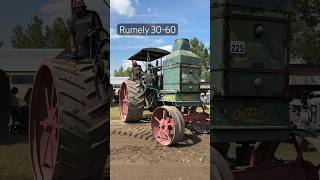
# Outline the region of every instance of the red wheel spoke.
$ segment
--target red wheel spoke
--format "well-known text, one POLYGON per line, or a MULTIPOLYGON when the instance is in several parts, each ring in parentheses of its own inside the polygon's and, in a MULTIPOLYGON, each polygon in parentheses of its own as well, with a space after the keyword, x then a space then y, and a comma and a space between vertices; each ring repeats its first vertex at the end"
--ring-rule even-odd
POLYGON ((156 138, 160 138, 159 137, 161 138, 160 133, 161 135, 162 131, 160 128, 159 131, 157 133, 156 138))
POLYGON ((54 149, 53 151, 54 146, 53 143, 54 145, 53 140, 55 138, 51 138, 52 142, 51 143, 51 160, 50 158, 51 162, 50 165, 51 163, 51 168, 55 167, 54 166, 54 149))
POLYGON ((51 88, 52 86, 51 93, 51 107, 53 107, 54 97, 55 86, 54 81, 52 81, 52 85, 51 88))
POLYGON ((44 163, 45 165, 46 161, 46 157, 48 149, 49 141, 49 137, 46 133, 44 134, 42 135, 47 137, 46 138, 45 145, 46 143, 45 148, 45 149, 44 153, 42 157, 42 163, 44 163))
POLYGON ((48 115, 49 114, 50 108, 49 103, 50 105, 49 100, 48 94, 48 90, 46 87, 45 89, 45 100, 47 111, 48 115))
POLYGON ((165 119, 165 115, 166 111, 165 109, 163 110, 162 119, 165 119))
POLYGON ((155 120, 160 124, 160 120, 156 117, 155 116, 155 120))
POLYGON ((169 136, 169 131, 165 131, 164 135, 165 133, 165 135, 168 139, 168 140, 172 141, 170 135, 169 136))

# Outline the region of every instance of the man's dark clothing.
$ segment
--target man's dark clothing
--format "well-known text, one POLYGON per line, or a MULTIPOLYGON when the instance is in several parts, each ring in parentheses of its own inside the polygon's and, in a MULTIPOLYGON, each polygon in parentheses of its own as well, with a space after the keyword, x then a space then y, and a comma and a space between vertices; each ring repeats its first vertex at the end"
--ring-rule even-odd
MULTIPOLYGON (((82 16, 84 17, 79 17, 75 16, 72 18, 70 28, 70 32, 74 34, 76 43, 79 46, 78 51, 80 56, 84 56, 88 57, 90 52, 89 53, 90 45, 90 38, 86 38, 86 34, 90 29, 97 28, 103 28, 101 21, 98 14, 96 12, 92 11, 87 11, 86 15, 82 16)), ((93 45, 92 51, 93 55, 95 53, 95 49, 97 48, 95 43, 96 39, 97 38, 93 38, 92 46, 93 45)))
POLYGON ((140 79, 141 74, 142 70, 142 69, 140 65, 135 65, 137 66, 133 66, 132 69, 133 75, 133 79, 136 80, 140 79))

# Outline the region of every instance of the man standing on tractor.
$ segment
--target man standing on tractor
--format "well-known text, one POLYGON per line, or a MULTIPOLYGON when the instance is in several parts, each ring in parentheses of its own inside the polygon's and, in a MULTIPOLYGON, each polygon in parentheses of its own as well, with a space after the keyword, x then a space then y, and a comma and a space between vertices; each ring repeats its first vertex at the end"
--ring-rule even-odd
POLYGON ((132 63, 132 68, 133 80, 137 80, 140 79, 141 74, 142 70, 141 66, 137 64, 136 60, 133 60, 132 63))
POLYGON ((94 57, 96 50, 96 45, 95 41, 98 38, 94 37, 98 35, 93 36, 92 42, 90 42, 88 31, 95 28, 103 28, 99 15, 94 11, 88 10, 83 0, 74 0, 73 3, 74 12, 75 12, 73 17, 71 21, 70 32, 70 42, 71 52, 75 54, 81 58, 81 59, 89 57, 90 53, 90 47, 92 47, 91 52, 94 57))

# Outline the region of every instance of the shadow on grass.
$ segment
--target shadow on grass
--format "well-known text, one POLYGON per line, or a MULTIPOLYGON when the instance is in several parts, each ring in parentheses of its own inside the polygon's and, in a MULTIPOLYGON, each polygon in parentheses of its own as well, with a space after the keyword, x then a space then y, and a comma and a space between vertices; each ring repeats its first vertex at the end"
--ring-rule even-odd
POLYGON ((4 137, 3 136, 0 140, 0 145, 10 145, 24 143, 29 143, 28 135, 27 134, 25 135, 15 135, 17 136, 8 135, 4 137))

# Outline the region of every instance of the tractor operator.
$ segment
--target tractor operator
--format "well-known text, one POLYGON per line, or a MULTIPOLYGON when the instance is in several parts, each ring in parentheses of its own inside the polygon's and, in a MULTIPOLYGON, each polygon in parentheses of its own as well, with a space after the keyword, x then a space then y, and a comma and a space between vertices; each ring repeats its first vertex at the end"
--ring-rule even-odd
POLYGON ((133 80, 137 80, 140 79, 141 73, 142 73, 142 69, 140 65, 137 64, 136 60, 133 60, 132 62, 132 66, 133 80))
POLYGON ((95 41, 97 40, 97 36, 96 39, 93 35, 93 39, 92 46, 90 44, 90 38, 86 35, 88 31, 94 28, 103 28, 99 15, 94 11, 87 10, 87 8, 83 0, 74 0, 73 5, 74 11, 75 13, 71 21, 70 30, 70 42, 71 52, 78 55, 80 59, 86 58, 89 57, 90 53, 90 46, 92 47, 91 52, 94 57, 96 50, 96 45, 95 41))

